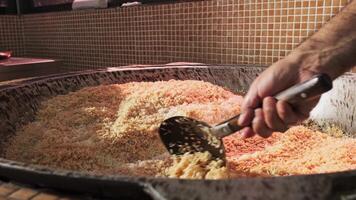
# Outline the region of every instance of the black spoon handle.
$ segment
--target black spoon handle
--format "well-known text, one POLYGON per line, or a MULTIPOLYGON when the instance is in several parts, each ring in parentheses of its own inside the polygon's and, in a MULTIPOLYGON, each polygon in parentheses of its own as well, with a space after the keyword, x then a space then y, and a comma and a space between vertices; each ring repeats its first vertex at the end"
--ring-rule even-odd
MULTIPOLYGON (((293 106, 294 104, 309 100, 318 97, 322 94, 332 89, 332 81, 330 77, 326 74, 317 74, 310 79, 304 82, 295 85, 281 92, 274 96, 278 100, 283 100, 287 102, 293 106)), ((227 123, 229 127, 233 133, 243 128, 243 127, 239 126, 237 122, 239 117, 239 114, 233 117, 220 124, 227 123)))

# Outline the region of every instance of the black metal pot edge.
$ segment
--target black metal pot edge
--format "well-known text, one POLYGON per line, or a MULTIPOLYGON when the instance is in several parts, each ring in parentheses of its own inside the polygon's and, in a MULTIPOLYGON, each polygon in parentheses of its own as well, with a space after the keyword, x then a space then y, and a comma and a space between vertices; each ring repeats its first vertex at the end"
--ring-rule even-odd
MULTIPOLYGON (((231 183, 239 181, 267 181, 272 183, 274 181, 289 179, 293 181, 303 178, 323 177, 332 183, 331 191, 332 199, 340 199, 333 197, 338 197, 342 194, 356 193, 356 170, 350 171, 325 174, 302 175, 282 177, 256 178, 246 178, 235 180, 184 180, 161 178, 128 177, 124 176, 97 176, 80 172, 71 171, 57 170, 21 163, 0 158, 0 179, 5 180, 17 181, 23 183, 30 184, 34 186, 57 189, 65 191, 90 194, 94 196, 110 198, 139 199, 165 199, 155 188, 155 183, 172 182, 170 183, 178 182, 187 184, 195 182, 204 183, 214 182, 215 183, 231 183)), ((25 83, 29 83, 46 80, 50 78, 60 78, 72 76, 79 74, 107 72, 107 69, 100 69, 96 70, 91 70, 53 75, 30 79, 25 81, 20 81, 18 87, 25 83)), ((146 70, 150 68, 157 68, 156 67, 128 68, 109 68, 112 70, 146 70)), ((219 66, 213 66, 201 65, 202 68, 214 68, 219 66)), ((244 68, 246 66, 228 66, 224 65, 223 68, 236 67, 240 67, 244 68)), ((177 68, 177 66, 161 66, 167 68, 177 68)), ((188 65, 181 65, 183 67, 188 65)), ((193 67, 199 67, 195 65, 193 67)))
POLYGON ((87 195, 95 197, 101 197, 113 199, 119 198, 130 199, 141 199, 145 200, 152 199, 150 195, 146 191, 147 183, 125 177, 111 177, 97 176, 78 172, 61 170, 55 170, 43 167, 25 166, 25 164, 4 159, 0 159, 0 180, 7 181, 16 182, 30 185, 34 187, 54 189, 72 194, 87 195))
POLYGON ((137 67, 133 66, 128 66, 112 67, 93 69, 77 71, 67 72, 55 74, 36 77, 32 77, 18 80, 18 81, 11 82, 5 85, 0 85, 0 91, 4 89, 8 89, 13 87, 17 87, 23 85, 23 84, 27 84, 39 81, 44 81, 48 79, 54 79, 74 76, 77 75, 82 75, 96 73, 101 73, 117 71, 134 70, 144 70, 160 68, 182 68, 186 67, 205 68, 219 68, 223 69, 232 68, 259 68, 263 69, 267 66, 259 65, 213 65, 197 64, 191 65, 193 64, 189 65, 162 65, 146 66, 148 67, 142 66, 137 67))
POLYGON ((332 173, 305 175, 298 175, 279 177, 267 177, 245 178, 222 180, 197 180, 164 178, 146 177, 133 177, 116 175, 106 176, 101 176, 83 172, 53 169, 41 166, 32 165, 0 158, 0 179, 18 182, 41 188, 47 188, 54 189, 66 192, 89 195, 96 197, 134 199, 162 199, 166 199, 155 188, 155 184, 165 182, 185 184, 194 183, 228 183, 252 181, 263 181, 271 183, 280 180, 298 181, 298 179, 314 179, 320 177, 331 182, 330 195, 330 199, 341 199, 336 197, 352 194, 356 194, 356 170, 332 173))

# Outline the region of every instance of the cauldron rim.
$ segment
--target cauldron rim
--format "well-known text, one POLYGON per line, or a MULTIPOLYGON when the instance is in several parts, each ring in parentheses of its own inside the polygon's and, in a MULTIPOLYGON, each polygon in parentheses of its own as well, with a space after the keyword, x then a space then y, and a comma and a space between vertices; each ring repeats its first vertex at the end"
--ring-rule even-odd
MULTIPOLYGON (((71 193, 90 195, 97 197, 113 198, 142 199, 163 199, 160 194, 162 189, 175 186, 189 188, 196 186, 201 187, 200 190, 204 190, 216 189, 218 193, 220 187, 235 185, 239 188, 245 188, 244 185, 253 184, 257 184, 265 190, 269 190, 274 185, 278 185, 293 184, 300 184, 301 191, 305 190, 302 182, 316 182, 322 185, 328 193, 328 198, 333 199, 337 196, 354 192, 356 180, 356 170, 352 170, 339 172, 303 175, 297 175, 274 177, 245 177, 233 179, 205 180, 196 180, 171 178, 151 177, 140 177, 117 175, 96 175, 84 172, 69 170, 56 169, 0 158, 0 179, 18 182, 41 188, 48 188, 71 193)), ((186 199, 187 195, 182 195, 182 199, 186 199)), ((197 193, 200 188, 196 188, 197 193)), ((271 192, 279 192, 277 190, 271 192)))
MULTIPOLYGON (((93 189, 93 183, 100 183, 106 186, 119 186, 116 184, 128 184, 128 188, 131 188, 133 193, 137 192, 138 196, 148 194, 152 197, 152 191, 146 192, 156 185, 161 185, 166 183, 175 184, 184 184, 197 183, 212 184, 246 182, 262 182, 266 181, 271 182, 282 180, 289 180, 294 182, 300 179, 318 178, 328 180, 332 180, 346 177, 350 177, 356 180, 356 170, 351 170, 339 172, 304 175, 296 175, 277 177, 250 177, 235 179, 209 180, 196 180, 150 177, 139 177, 116 175, 95 175, 88 173, 76 171, 54 169, 49 167, 41 166, 0 158, 0 178, 26 183, 43 187, 49 187, 63 190, 67 190, 81 192, 88 192, 98 196, 106 195, 110 197, 116 197, 117 192, 109 191, 105 194, 103 194, 104 187, 97 190, 93 189), (74 187, 72 182, 80 179, 84 181, 79 181, 74 187), (64 182, 56 183, 60 179, 64 182), (66 187, 68 184, 71 188, 66 187)), ((13 82, 0 88, 0 92, 16 88, 28 86, 32 84, 44 82, 50 79, 54 80, 82 75, 97 73, 108 73, 106 72, 141 70, 146 71, 160 69, 180 69, 184 68, 193 69, 198 68, 205 69, 207 68, 218 69, 239 68, 248 70, 254 68, 262 71, 265 66, 251 65, 201 65, 161 66, 160 65, 147 67, 114 67, 65 73, 47 76, 32 78, 13 82)))

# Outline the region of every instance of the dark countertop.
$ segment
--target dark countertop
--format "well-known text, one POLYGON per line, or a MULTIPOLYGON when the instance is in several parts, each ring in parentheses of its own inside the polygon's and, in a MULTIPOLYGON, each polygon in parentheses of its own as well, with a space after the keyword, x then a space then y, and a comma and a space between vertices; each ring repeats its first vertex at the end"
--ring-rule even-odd
POLYGON ((47 63, 56 62, 55 60, 51 59, 33 58, 27 58, 11 57, 11 58, 3 60, 0 60, 0 67, 6 67, 22 65, 34 64, 43 63, 47 63))
POLYGON ((24 58, 13 57, 4 60, 0 60, 0 81, 7 81, 11 80, 24 78, 41 76, 59 73, 60 72, 61 62, 58 60, 49 59, 35 58, 24 58))
POLYGON ((70 200, 89 199, 93 200, 93 198, 86 196, 81 196, 65 193, 59 193, 61 192, 45 189, 43 189, 35 188, 21 184, 12 183, 8 183, 0 181, 0 199, 3 200, 57 200, 70 200))

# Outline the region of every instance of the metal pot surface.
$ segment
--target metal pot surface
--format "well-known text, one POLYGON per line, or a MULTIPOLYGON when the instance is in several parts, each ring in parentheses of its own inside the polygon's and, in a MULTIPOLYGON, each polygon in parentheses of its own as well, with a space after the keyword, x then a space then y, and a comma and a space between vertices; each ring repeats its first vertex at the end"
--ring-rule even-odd
MULTIPOLYGON (((77 192, 84 192, 95 196, 111 198, 140 199, 156 199, 160 200, 167 199, 338 199, 351 197, 356 194, 356 170, 336 173, 264 178, 244 178, 229 180, 183 180, 162 178, 114 176, 96 176, 74 171, 62 171, 4 159, 0 159, 0 178, 2 179, 27 183, 37 186, 77 192)), ((265 68, 256 66, 230 66, 183 65, 179 66, 160 66, 137 68, 111 68, 68 73, 13 82, 0 86, 0 152, 3 151, 2 146, 15 132, 18 127, 33 120, 39 104, 50 97, 78 90, 84 87, 103 84, 124 83, 134 81, 151 81, 177 79, 182 80, 203 80, 229 89, 234 92, 241 91, 246 91, 252 82, 265 68)), ((334 81, 334 89, 323 95, 320 102, 311 114, 311 118, 321 123, 332 122, 339 125, 350 133, 356 133, 356 75, 348 73, 334 81)))

